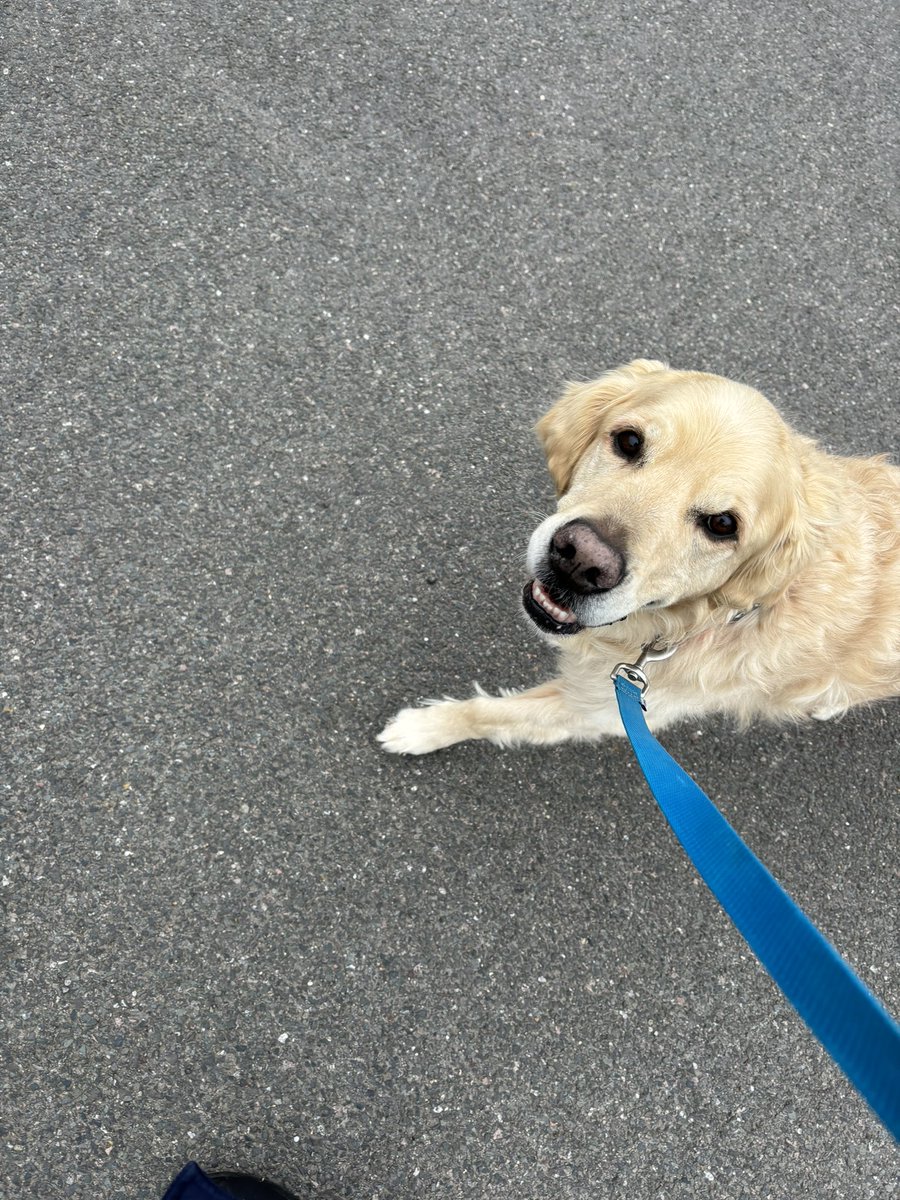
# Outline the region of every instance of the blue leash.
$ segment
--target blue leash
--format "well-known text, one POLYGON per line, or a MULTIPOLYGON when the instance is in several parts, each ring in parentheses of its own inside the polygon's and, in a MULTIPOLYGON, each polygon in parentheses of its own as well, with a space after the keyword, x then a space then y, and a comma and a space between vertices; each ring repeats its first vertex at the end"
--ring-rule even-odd
POLYGON ((892 1134, 900 1143, 900 1027, 735 832, 704 793, 660 745, 646 725, 642 695, 648 685, 642 664, 669 655, 645 651, 636 664, 620 664, 613 673, 620 717, 651 791, 693 864, 745 940, 804 1021, 892 1134))

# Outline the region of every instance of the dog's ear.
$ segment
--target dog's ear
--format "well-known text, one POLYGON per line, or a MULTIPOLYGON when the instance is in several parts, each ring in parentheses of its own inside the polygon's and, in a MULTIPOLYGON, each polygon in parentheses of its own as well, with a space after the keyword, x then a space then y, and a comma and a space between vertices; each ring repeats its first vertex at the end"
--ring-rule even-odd
POLYGON ((743 563, 716 595, 715 600, 717 608, 746 612, 759 605, 770 606, 784 594, 808 558, 808 542, 804 525, 799 522, 789 526, 774 540, 743 563))
POLYGON ((650 360, 638 359, 591 382, 568 384, 558 402, 537 424, 536 431, 547 458, 548 468, 560 496, 568 490, 576 466, 596 436, 600 416, 613 404, 629 396, 646 375, 667 370, 666 363, 650 360))
POLYGON ((835 518, 834 501, 827 474, 818 469, 821 453, 813 440, 791 433, 795 457, 783 460, 778 479, 773 479, 769 497, 773 511, 778 511, 778 519, 769 536, 759 550, 744 562, 721 589, 717 598, 718 604, 729 609, 748 610, 757 604, 770 605, 786 593, 795 579, 818 550, 835 518), (780 502, 775 510, 775 498, 780 502))

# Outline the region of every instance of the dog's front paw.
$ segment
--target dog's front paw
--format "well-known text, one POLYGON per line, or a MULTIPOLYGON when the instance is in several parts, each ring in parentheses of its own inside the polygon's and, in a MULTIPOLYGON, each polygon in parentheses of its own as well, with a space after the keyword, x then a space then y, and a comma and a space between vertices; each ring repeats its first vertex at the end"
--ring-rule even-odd
POLYGON ((460 732, 459 723, 455 718, 462 702, 452 700, 431 701, 423 707, 410 707, 402 709, 376 737, 386 751, 399 754, 425 754, 451 745, 465 737, 465 733, 460 732))

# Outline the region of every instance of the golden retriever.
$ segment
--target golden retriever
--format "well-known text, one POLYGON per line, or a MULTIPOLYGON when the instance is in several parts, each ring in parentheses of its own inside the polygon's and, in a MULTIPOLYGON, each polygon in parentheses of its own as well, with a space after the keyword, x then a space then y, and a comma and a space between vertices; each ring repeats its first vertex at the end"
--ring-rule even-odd
POLYGON ((536 627, 560 652, 557 678, 523 692, 432 702, 400 711, 378 737, 386 751, 422 754, 468 739, 541 744, 622 734, 609 671, 620 661, 633 661, 648 642, 677 650, 649 668, 648 724, 653 728, 719 711, 739 720, 829 718, 855 705, 900 695, 900 471, 883 458, 834 457, 788 427, 765 397, 749 387, 705 373, 672 370, 659 361, 637 360, 592 382, 571 384, 537 428, 559 496, 557 511, 536 527, 528 547, 524 610, 536 627))

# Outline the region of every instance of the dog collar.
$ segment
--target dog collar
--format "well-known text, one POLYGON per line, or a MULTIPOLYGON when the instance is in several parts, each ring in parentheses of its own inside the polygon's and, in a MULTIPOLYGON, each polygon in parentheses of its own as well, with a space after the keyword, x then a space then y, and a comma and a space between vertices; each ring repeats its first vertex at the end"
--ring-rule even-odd
POLYGON ((728 618, 726 624, 734 624, 744 619, 760 609, 761 603, 755 603, 750 608, 742 610, 737 610, 731 613, 728 618))
MULTIPOLYGON (((685 643, 699 635, 695 633, 688 638, 668 645, 661 643, 658 637, 643 646, 637 659, 632 663, 621 662, 615 665, 610 677, 614 682, 618 676, 622 676, 639 689, 643 696, 649 685, 644 669, 648 664, 665 660, 674 655, 685 643)), ((727 618, 726 625, 738 623, 762 608, 760 603, 755 603, 749 609, 732 611, 727 618)))

